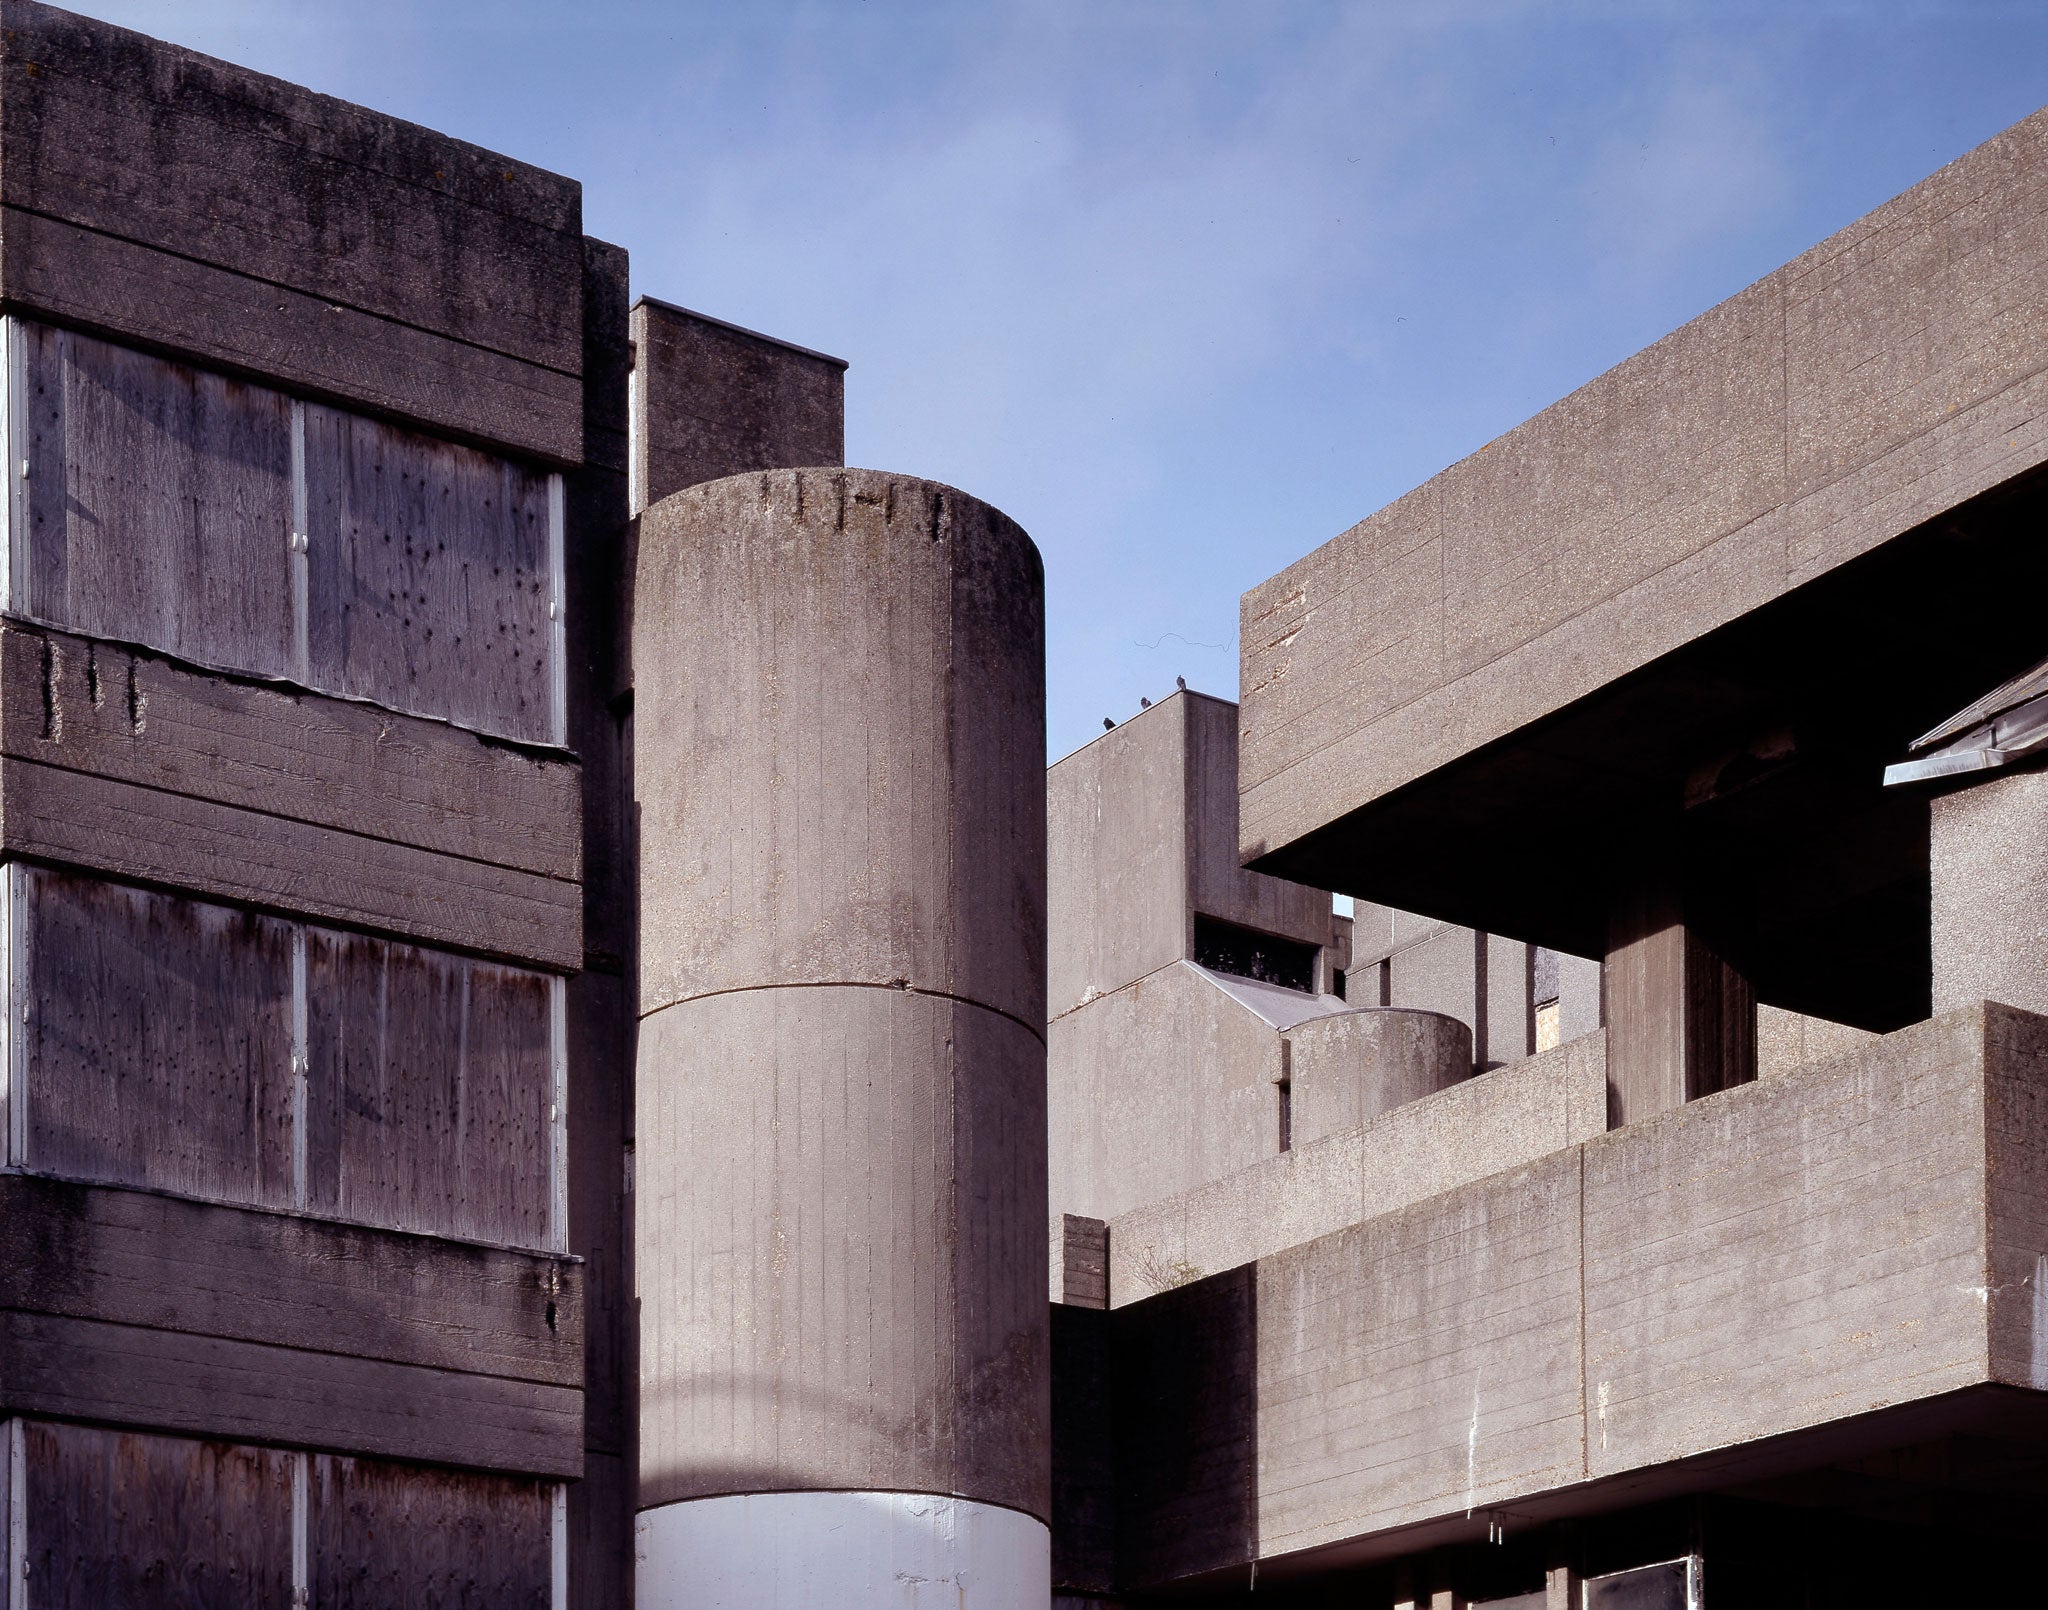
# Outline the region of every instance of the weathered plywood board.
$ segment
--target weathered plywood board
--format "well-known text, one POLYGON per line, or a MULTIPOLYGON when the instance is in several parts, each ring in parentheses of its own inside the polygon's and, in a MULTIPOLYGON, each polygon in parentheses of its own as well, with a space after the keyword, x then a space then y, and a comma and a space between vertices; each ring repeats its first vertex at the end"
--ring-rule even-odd
POLYGON ((551 1105, 554 1099, 549 1026, 549 982, 544 976, 363 936, 313 929, 307 939, 309 1090, 307 1144, 308 1204, 313 1211, 400 1228, 530 1247, 546 1246, 549 1230, 551 1105))
POLYGON ((573 1260, 121 1189, 19 1175, 0 1176, 0 1308, 283 1346, 572 1387, 582 1384, 583 1268, 573 1260))
POLYGON ((305 419, 309 542, 309 673, 314 685, 399 710, 438 715, 508 738, 545 743, 555 737, 550 688, 551 623, 560 604, 550 566, 547 478, 507 460, 327 408, 308 406, 305 419))
POLYGON ((81 1319, 16 1311, 0 1313, 0 1411, 150 1428, 232 1440, 249 1440, 537 1475, 575 1477, 581 1470, 581 1392, 569 1387, 81 1319))
POLYGON ((24 419, 16 424, 16 442, 28 468, 26 553, 16 544, 26 590, 14 607, 90 634, 148 643, 195 662, 278 676, 290 670, 293 620, 287 542, 291 529, 291 404, 282 394, 62 330, 16 320, 8 337, 22 347, 24 419))
POLYGON ((36 1610, 158 1610, 174 1606, 286 1606, 292 1602, 292 1454, 283 1450, 30 1421, 23 1427, 27 1577, 36 1610))
POLYGON ((116 878, 166 885, 273 910, 406 935, 429 943, 522 961, 565 972, 581 966, 581 894, 576 884, 84 773, 0 757, 0 845, 7 854, 96 870, 116 878))
POLYGON ((290 1206, 293 1191, 290 925, 277 919, 43 868, 24 868, 28 934, 19 976, 27 985, 18 1028, 25 1037, 22 1133, 27 1167, 70 1177, 149 1187, 227 1202, 290 1206))
POLYGON ((559 754, 525 750, 437 721, 409 718, 363 704, 237 677, 201 672, 158 655, 58 632, 0 625, 0 753, 549 877, 576 880, 581 873, 579 767, 559 754))
POLYGON ((322 1456, 313 1461, 309 1485, 311 1604, 328 1610, 551 1610, 554 1484, 450 1471, 423 1470, 358 1458, 322 1456))

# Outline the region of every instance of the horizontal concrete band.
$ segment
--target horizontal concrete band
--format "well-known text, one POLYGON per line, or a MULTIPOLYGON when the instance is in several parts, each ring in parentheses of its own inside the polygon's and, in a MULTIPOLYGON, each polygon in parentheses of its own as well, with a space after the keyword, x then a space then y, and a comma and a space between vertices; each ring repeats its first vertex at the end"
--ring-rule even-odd
POLYGON ((643 1511, 636 1522, 637 1603, 645 1610, 782 1610, 795 1605, 829 1605, 861 1610, 1045 1610, 1050 1603, 1050 1532, 1043 1522, 1017 1511, 966 1499, 917 1493, 832 1491, 752 1494, 694 1500, 643 1511))
POLYGON ((1241 602, 1242 847, 1247 859, 1274 855, 1362 806, 1475 752, 2048 460, 2048 307, 2031 264, 2048 232, 2048 114, 2035 114, 1253 588, 1241 602), (1697 450, 1674 456, 1664 445, 1680 438, 1697 450))
POLYGON ((581 1474, 584 1284, 580 1261, 110 1187, 0 1174, 0 1409, 154 1430, 553 1476, 581 1474))
POLYGON ((0 844, 7 853, 565 972, 582 963, 580 767, 575 761, 348 700, 197 669, 158 654, 11 622, 0 628, 0 844))
POLYGON ((1121 1580, 1146 1587, 1314 1549, 1397 1550, 1477 1537, 1477 1511, 1531 1507, 1585 1486, 1785 1438, 1831 1436, 1841 1423, 1977 1390, 2043 1390, 2034 1289, 2048 1241, 2048 1018, 1984 1002, 1868 1042, 1845 1055, 1706 1097, 1110 1313, 1121 1580))

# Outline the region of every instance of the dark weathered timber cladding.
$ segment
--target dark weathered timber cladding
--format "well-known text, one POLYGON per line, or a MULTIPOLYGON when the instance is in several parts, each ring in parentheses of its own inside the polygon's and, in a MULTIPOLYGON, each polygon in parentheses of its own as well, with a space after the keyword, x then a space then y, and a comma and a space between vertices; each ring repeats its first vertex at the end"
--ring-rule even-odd
POLYGON ((463 1473, 407 1468, 365 1459, 323 1456, 313 1459, 309 1485, 311 1604, 325 1610, 549 1610, 552 1590, 552 1491, 546 1483, 463 1473))
POLYGON ((290 380, 310 392, 395 407, 429 424, 574 462, 581 453, 581 191, 576 182, 363 109, 135 34, 20 0, 8 0, 0 59, 0 203, 4 203, 4 293, 10 302, 290 380))
POLYGON ((292 1542, 291 1454, 279 1450, 30 1421, 24 1427, 27 1578, 36 1610, 164 1610, 168 1607, 285 1606, 291 1602, 292 1542))
POLYGON ((309 1062, 308 1125, 308 1204, 312 1211, 399 1228, 533 1247, 545 1246, 549 1227, 551 1063, 547 979, 538 975, 367 937, 313 929, 307 939, 309 1062))
POLYGON ((158 655, 57 632, 0 624, 0 754, 471 860, 574 882, 581 872, 578 765, 564 756, 523 750, 444 723, 395 716, 371 706, 243 678, 200 672, 158 655))
POLYGON ((306 409, 307 512, 310 530, 309 671, 314 685, 404 711, 432 714, 514 739, 545 743, 554 737, 550 695, 550 569, 546 478, 500 458, 322 407, 306 409))
POLYGON ((218 1201, 290 1206, 293 1191, 290 925, 277 919, 45 869, 24 868, 30 933, 26 961, 24 1102, 26 1166, 54 1174, 169 1190, 218 1201))
POLYGON ((281 394, 47 326, 15 321, 10 335, 24 350, 28 526, 25 597, 15 607, 94 635, 147 643, 199 663, 279 676, 291 671, 292 603, 287 539, 291 529, 291 404, 281 394))

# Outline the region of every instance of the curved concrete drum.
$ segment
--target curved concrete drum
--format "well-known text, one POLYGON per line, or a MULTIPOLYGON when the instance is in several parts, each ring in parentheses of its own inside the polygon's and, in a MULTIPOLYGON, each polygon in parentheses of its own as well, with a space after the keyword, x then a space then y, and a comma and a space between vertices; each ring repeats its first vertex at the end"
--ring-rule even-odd
POLYGON ((1298 1145, 1367 1123, 1396 1108, 1473 1076, 1473 1033, 1464 1023, 1440 1013, 1408 1008, 1366 1008, 1308 1020, 1288 1030, 1293 1141, 1298 1145))
POLYGON ((645 1610, 688 1605, 966 1606, 968 1610, 1043 1610, 1049 1599, 1049 1355, 1046 1268, 1044 757, 1042 569, 1029 539, 1002 514, 946 486, 877 472, 818 469, 747 474, 674 493, 640 516, 634 623, 635 776, 642 864, 636 1240, 641 1321, 639 1601, 645 1610))

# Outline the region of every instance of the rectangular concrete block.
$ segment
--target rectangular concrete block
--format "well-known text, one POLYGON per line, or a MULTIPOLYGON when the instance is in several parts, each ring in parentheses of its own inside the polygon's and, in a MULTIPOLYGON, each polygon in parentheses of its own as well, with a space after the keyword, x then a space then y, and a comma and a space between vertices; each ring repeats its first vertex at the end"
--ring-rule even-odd
POLYGON ((1242 847, 1247 859, 1273 854, 1433 770, 1465 757, 1974 496, 2048 461, 2048 302, 2034 273, 2048 205, 2048 113, 2029 118, 1247 593, 1242 610, 1242 847), (1359 606, 1387 586, 1390 569, 1437 544, 1398 612, 1359 606), (1677 438, 1698 449, 1675 458, 1658 445, 1677 438))
POLYGON ((685 486, 753 470, 843 465, 845 362, 648 297, 632 306, 630 326, 633 355, 633 512, 685 486))

